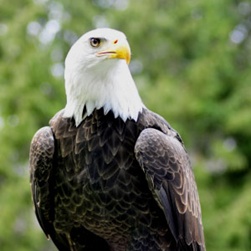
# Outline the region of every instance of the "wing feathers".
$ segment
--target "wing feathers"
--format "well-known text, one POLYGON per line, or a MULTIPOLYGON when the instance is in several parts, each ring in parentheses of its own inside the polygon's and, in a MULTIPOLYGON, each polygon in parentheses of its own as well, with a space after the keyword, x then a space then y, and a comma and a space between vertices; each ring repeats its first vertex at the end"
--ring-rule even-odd
POLYGON ((196 185, 187 154, 179 140, 174 137, 169 136, 155 129, 146 129, 141 132, 135 146, 135 154, 137 159, 146 175, 150 188, 156 200, 164 211, 171 232, 176 240, 183 249, 181 250, 205 250, 203 245, 204 245, 203 229, 202 228, 200 206, 196 185), (194 245, 198 247, 194 249, 194 245), (187 249, 184 248, 185 245, 187 249))
POLYGON ((54 152, 54 141, 52 133, 49 127, 43 127, 37 132, 33 138, 31 145, 30 152, 30 178, 33 200, 37 217, 42 228, 48 236, 47 229, 46 225, 50 220, 49 212, 50 212, 49 187, 49 183, 48 181, 50 177, 50 173, 52 168, 52 160, 54 152))

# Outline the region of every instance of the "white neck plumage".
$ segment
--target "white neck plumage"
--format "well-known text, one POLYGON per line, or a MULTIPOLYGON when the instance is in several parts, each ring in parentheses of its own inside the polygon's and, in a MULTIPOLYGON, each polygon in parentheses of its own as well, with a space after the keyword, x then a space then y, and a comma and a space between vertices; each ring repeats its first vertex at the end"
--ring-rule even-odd
POLYGON ((85 117, 90 115, 96 109, 103 108, 106 115, 110 111, 114 112, 114 118, 121 117, 125 122, 128 118, 137 121, 139 112, 141 112, 144 106, 139 95, 133 79, 125 60, 108 60, 111 62, 107 62, 105 67, 81 69, 81 71, 65 75, 66 87, 67 103, 65 108, 64 117, 74 117, 76 125, 77 127, 85 117), (85 113, 83 114, 84 109, 85 109, 85 113))

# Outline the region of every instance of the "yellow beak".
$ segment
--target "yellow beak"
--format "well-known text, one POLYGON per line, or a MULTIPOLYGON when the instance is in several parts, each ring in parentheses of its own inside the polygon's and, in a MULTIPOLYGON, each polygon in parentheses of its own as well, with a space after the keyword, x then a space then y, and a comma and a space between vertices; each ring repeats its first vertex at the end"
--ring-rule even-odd
POLYGON ((106 50, 98 52, 97 51, 97 56, 107 56, 107 58, 114 59, 122 59, 126 60, 127 64, 131 63, 130 62, 131 57, 131 53, 130 48, 127 42, 121 43, 120 44, 118 40, 114 40, 111 46, 109 46, 106 50))

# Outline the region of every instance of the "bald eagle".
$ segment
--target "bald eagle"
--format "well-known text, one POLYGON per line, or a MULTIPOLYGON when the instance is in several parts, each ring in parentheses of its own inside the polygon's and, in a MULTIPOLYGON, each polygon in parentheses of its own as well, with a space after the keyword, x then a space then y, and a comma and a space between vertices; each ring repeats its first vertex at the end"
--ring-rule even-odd
POLYGON ((83 35, 70 49, 65 62, 65 84, 67 100, 66 106, 51 119, 49 125, 38 130, 32 140, 30 150, 30 178, 32 195, 37 219, 46 236, 52 239, 59 251, 148 251, 205 250, 200 204, 196 185, 189 159, 180 136, 162 117, 147 109, 141 100, 128 67, 130 59, 130 48, 125 35, 117 30, 104 28, 91 31, 83 35))

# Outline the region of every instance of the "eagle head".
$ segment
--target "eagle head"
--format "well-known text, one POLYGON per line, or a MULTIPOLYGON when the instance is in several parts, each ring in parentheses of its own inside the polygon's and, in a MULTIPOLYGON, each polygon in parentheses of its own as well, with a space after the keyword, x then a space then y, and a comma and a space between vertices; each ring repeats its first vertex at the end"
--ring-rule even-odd
POLYGON ((124 120, 129 119, 137 120, 138 114, 142 109, 143 105, 130 72, 128 65, 131 57, 131 52, 129 44, 124 33, 113 29, 105 28, 92 30, 86 33, 76 41, 69 51, 65 61, 65 84, 67 100, 64 115, 66 117, 74 117, 77 127, 85 117, 90 115, 96 109, 103 108, 105 114, 112 110, 115 118, 119 116, 124 120))

